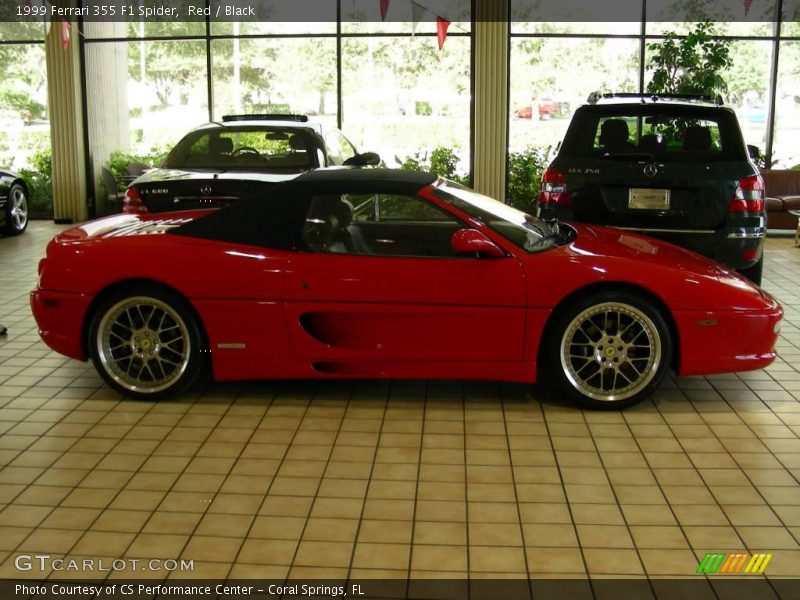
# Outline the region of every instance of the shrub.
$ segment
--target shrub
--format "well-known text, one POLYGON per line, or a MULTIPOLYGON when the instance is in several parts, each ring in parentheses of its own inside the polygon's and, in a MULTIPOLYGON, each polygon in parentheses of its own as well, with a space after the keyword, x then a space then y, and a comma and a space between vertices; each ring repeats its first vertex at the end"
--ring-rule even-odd
POLYGON ((415 101, 415 114, 418 116, 429 116, 433 114, 432 108, 430 102, 426 101, 415 101))
POLYGON ((550 147, 529 147, 523 151, 510 153, 508 159, 507 190, 506 203, 522 211, 533 214, 538 204, 538 193, 542 174, 549 161, 550 147))
POLYGON ((168 148, 154 148, 145 154, 140 154, 126 153, 118 150, 113 152, 109 158, 107 164, 108 168, 120 184, 120 191, 125 188, 121 184, 122 179, 127 175, 127 168, 130 163, 141 163, 149 167, 155 167, 160 165, 163 161, 168 153, 168 148))
POLYGON ((421 151, 400 161, 400 168, 404 170, 425 171, 451 180, 464 185, 469 185, 469 179, 467 174, 457 172, 459 159, 455 152, 451 149, 439 146, 430 151, 421 151))
POLYGON ((731 41, 726 39, 715 38, 717 31, 715 25, 708 21, 698 23, 685 37, 679 37, 673 32, 668 32, 663 40, 647 45, 650 56, 647 67, 653 71, 647 89, 648 93, 704 94, 714 96, 727 90, 727 85, 723 73, 732 67, 733 62, 730 53, 731 41))
POLYGON ((49 149, 36 152, 31 159, 32 169, 19 169, 19 175, 28 183, 29 193, 29 208, 32 217, 53 217, 52 164, 51 152, 49 149))

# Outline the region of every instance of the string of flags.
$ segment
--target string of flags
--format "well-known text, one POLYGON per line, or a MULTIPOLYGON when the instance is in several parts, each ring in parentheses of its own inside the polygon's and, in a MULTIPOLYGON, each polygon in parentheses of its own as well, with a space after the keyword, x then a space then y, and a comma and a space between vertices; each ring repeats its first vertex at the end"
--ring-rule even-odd
MULTIPOLYGON (((425 6, 413 0, 407 0, 411 3, 412 31, 415 33, 418 23, 422 21, 426 12, 432 12, 425 6)), ((442 50, 447 36, 447 32, 450 25, 450 21, 440 15, 436 15, 437 37, 439 50, 442 50)), ((380 13, 382 21, 384 21, 388 12, 390 0, 379 0, 380 13)))

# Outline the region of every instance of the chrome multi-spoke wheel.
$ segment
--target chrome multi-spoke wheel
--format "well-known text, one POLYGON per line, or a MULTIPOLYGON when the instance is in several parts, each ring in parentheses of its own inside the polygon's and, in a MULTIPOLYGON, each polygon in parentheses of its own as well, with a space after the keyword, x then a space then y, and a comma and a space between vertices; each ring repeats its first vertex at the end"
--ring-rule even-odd
POLYGON ((603 293, 586 299, 561 315, 551 352, 557 353, 558 359, 556 363, 563 386, 586 405, 602 408, 616 408, 633 404, 647 395, 662 379, 670 362, 671 344, 669 331, 662 316, 650 303, 636 296, 622 293, 603 293))
POLYGON ((106 381, 123 394, 139 398, 158 398, 175 393, 195 379, 199 369, 199 354, 200 336, 193 318, 181 300, 165 293, 152 293, 110 298, 98 310, 90 330, 90 342, 96 366, 106 381))
POLYGON ((17 183, 11 186, 6 203, 6 214, 5 233, 12 235, 16 235, 22 233, 26 229, 28 222, 29 210, 27 196, 24 188, 17 183))

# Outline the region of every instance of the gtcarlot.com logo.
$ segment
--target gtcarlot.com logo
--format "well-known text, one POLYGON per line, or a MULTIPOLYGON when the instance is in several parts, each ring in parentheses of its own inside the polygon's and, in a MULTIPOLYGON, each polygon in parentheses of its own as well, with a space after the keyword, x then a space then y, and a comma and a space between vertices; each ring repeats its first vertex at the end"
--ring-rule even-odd
POLYGON ((20 554, 15 557, 14 562, 15 568, 20 571, 30 571, 37 568, 42 571, 100 572, 121 571, 129 570, 134 571, 194 571, 194 560, 156 559, 145 560, 131 558, 110 560, 104 559, 63 557, 55 557, 43 554, 20 554))
POLYGON ((701 561, 695 573, 708 574, 763 574, 773 554, 728 553, 707 553, 701 561))

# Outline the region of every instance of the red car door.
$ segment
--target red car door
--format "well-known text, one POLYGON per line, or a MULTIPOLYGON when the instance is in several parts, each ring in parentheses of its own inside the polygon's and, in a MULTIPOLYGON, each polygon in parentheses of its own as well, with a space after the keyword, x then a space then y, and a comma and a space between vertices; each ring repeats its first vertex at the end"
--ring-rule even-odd
POLYGON ((284 275, 283 296, 290 336, 299 358, 316 361, 515 361, 522 360, 525 325, 525 292, 523 267, 515 257, 492 258, 455 256, 449 244, 452 233, 465 225, 419 197, 371 195, 364 204, 362 197, 342 195, 313 200, 304 235, 311 251, 295 253, 284 275), (340 216, 334 226, 327 219, 334 205, 340 216))

